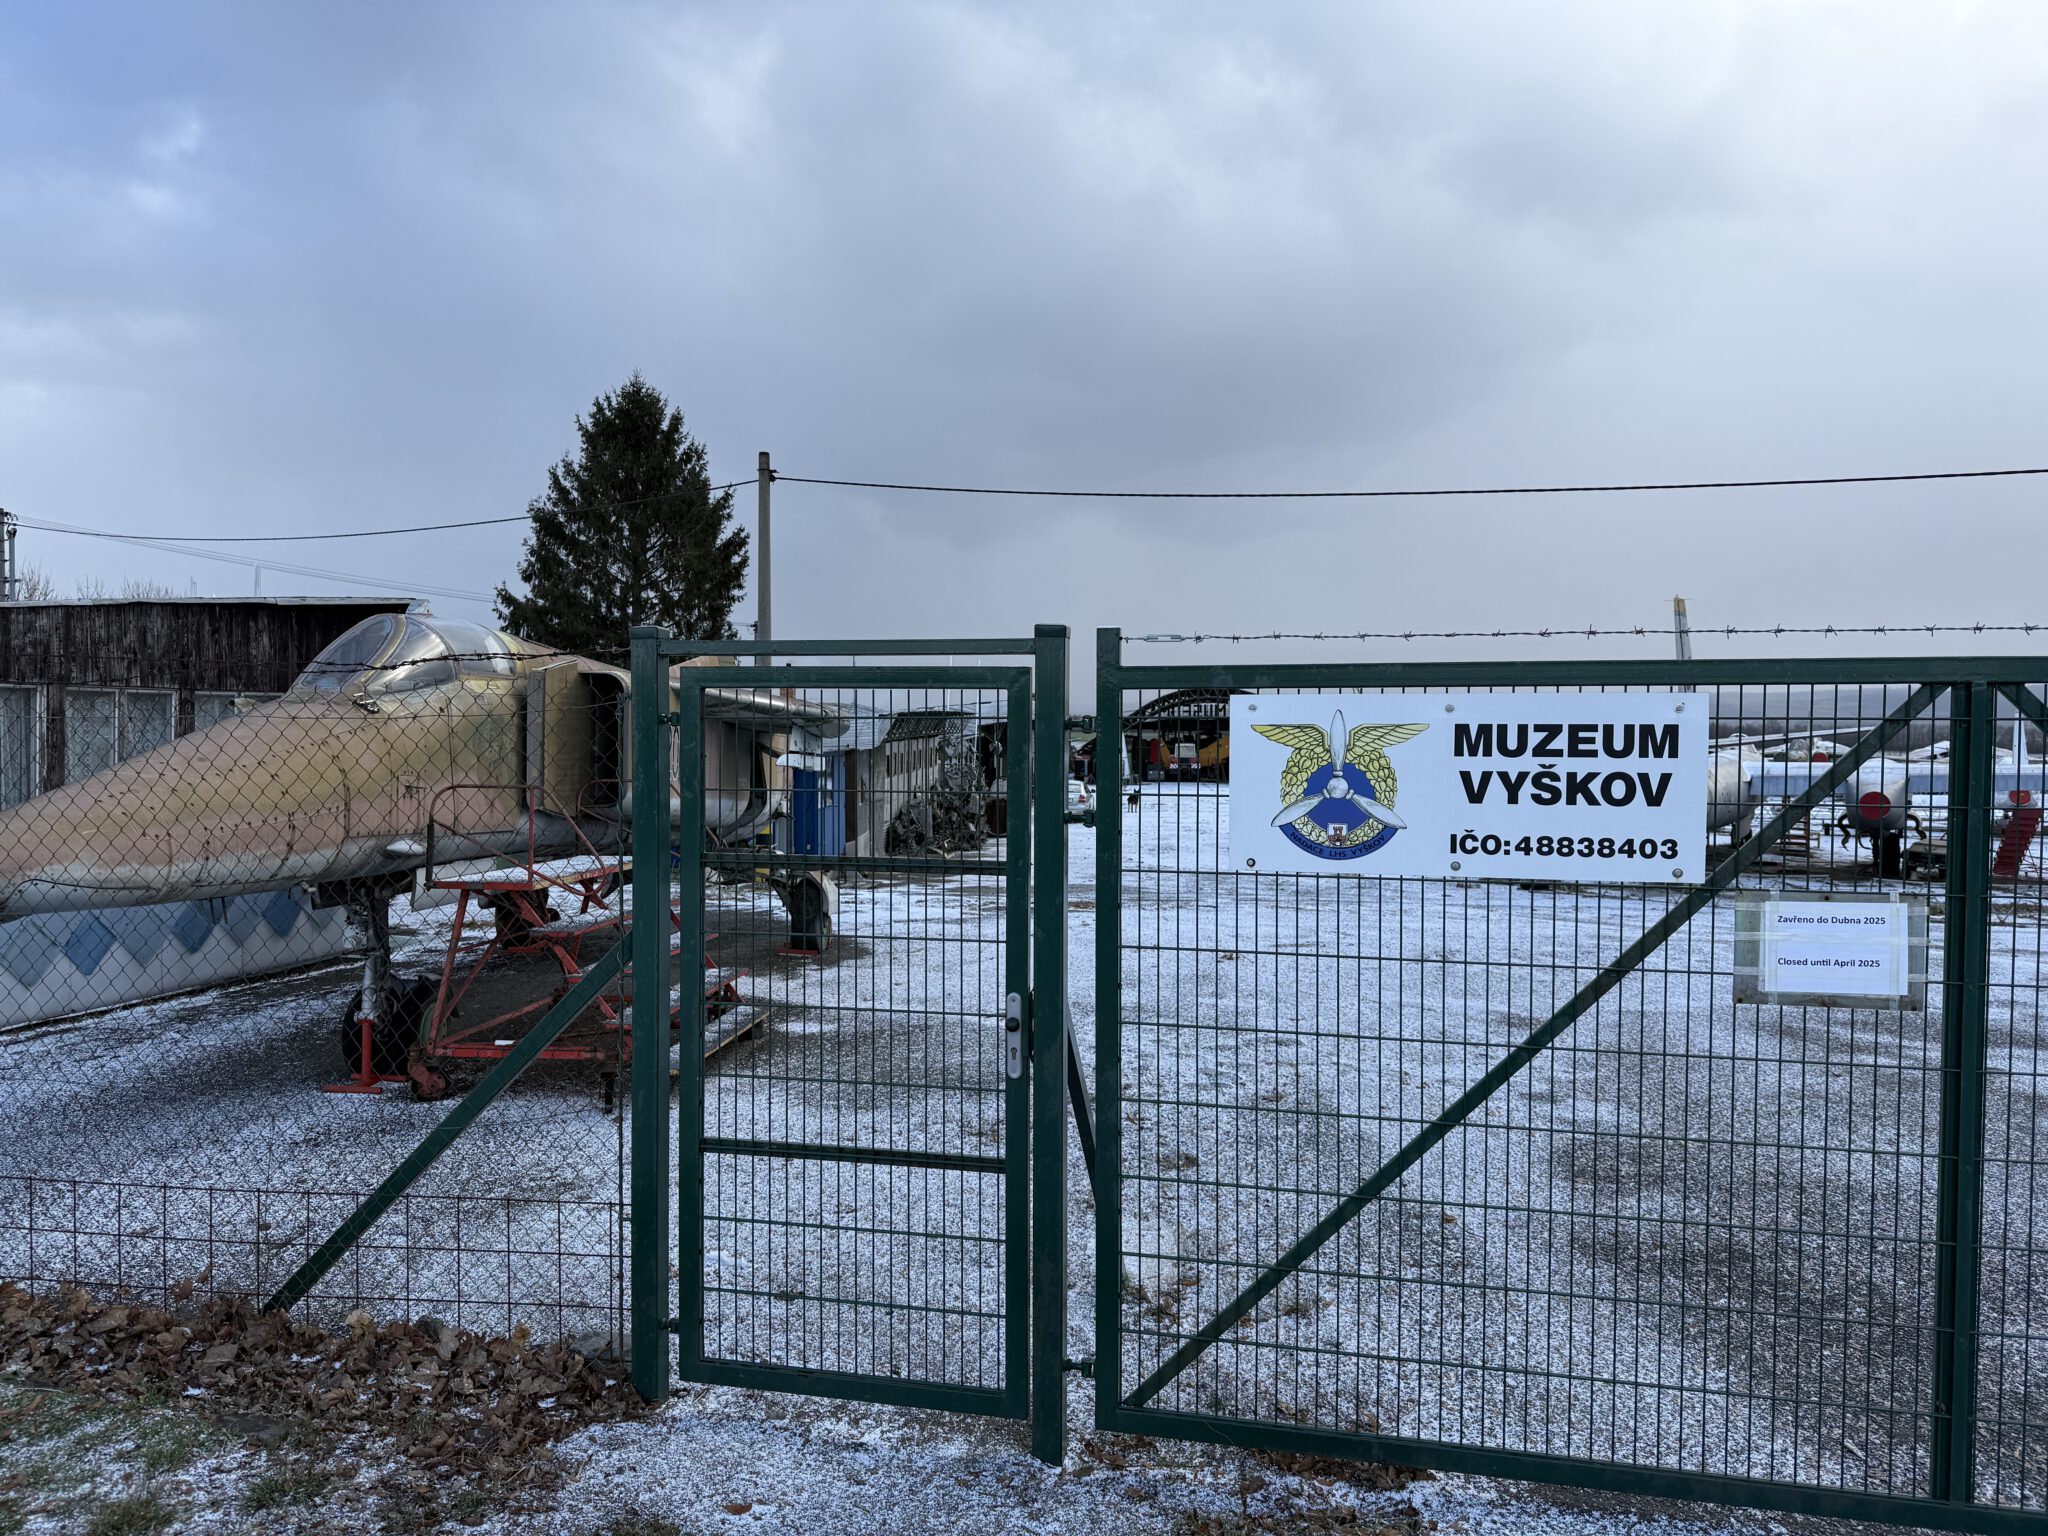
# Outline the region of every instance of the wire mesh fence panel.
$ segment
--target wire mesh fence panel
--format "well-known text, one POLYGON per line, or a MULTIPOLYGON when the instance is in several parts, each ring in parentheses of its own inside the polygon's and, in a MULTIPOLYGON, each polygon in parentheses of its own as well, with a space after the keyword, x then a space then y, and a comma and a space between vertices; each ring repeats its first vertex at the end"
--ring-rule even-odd
MULTIPOLYGON (((146 1296, 272 1295, 618 941, 627 918, 623 749, 626 672, 420 613, 378 612, 315 638, 296 609, 249 655, 207 651, 204 631, 162 656, 76 654, 0 659, 0 1108, 8 1153, 0 1173, 0 1278, 146 1296)), ((541 1058, 302 1299, 330 1321, 354 1310, 605 1342, 623 1334, 624 1044, 624 980, 556 1035, 541 1058)))
MULTIPOLYGON (((1103 785, 1099 892, 1117 894, 1098 975, 1106 1192, 1098 1324, 1103 1422, 1110 1427, 1324 1449, 1842 1513, 1968 1524, 1988 1506, 2042 1510, 2041 1437, 2029 1414, 2043 1387, 2032 1164, 2042 854, 1990 801, 2042 788, 2039 750, 1985 682, 1951 689, 1933 662, 1816 683, 1822 669, 1598 667, 1121 668, 1106 651, 1098 759, 1103 785), (1577 876, 1489 831, 1480 799, 1455 826, 1402 818, 1387 764, 1333 750, 1373 807, 1341 811, 1288 784, 1230 728, 1250 704, 1321 694, 1356 722, 1390 692, 1441 731, 1499 696, 1687 693, 1711 710, 1705 866, 1617 880, 1612 855, 1636 839, 1565 838, 1577 876), (1862 983, 1785 985, 1806 954, 1773 924, 1895 925, 1904 958, 1892 1002, 1862 983), (1322 843, 1329 873, 1248 868, 1232 817, 1322 843), (1444 845, 1441 875, 1375 878, 1345 847, 1427 837, 1444 845), (1971 1124, 1987 1113, 1980 1373, 1971 1124), (2017 879, 1988 879, 1997 847, 2009 848, 2017 879), (1992 1072, 1971 1063, 1988 1023, 1992 1072)), ((1549 762, 1505 763, 1509 771, 1574 768, 1562 734, 1549 762)))
POLYGON ((685 673, 679 752, 703 763, 701 833, 685 799, 677 992, 684 1008, 702 987, 704 1060, 678 1063, 682 1139, 679 1304, 684 1375, 1012 1412, 1021 1408, 1025 1257, 1015 1231, 1024 1210, 1025 1081, 1011 1059, 1010 995, 1028 992, 1029 676, 1020 670, 811 666, 777 669, 777 691, 745 689, 739 677, 685 673), (752 836, 734 828, 776 767, 789 773, 789 818, 752 836))
POLYGON ((2005 690, 2002 703, 2024 714, 2031 742, 2021 741, 2009 772, 2003 758, 1992 785, 1990 878, 1984 899, 1988 977, 1985 1028, 1982 1267, 1977 1301, 1980 1331, 1974 1473, 1977 1498, 2002 1506, 2040 1510, 2048 1501, 2048 1260, 2040 1234, 2042 1206, 2048 1202, 2048 1122, 2048 1064, 2039 1030, 2048 872, 2036 852, 2044 797, 2033 763, 2038 763, 2042 712, 2027 707, 2047 692, 2039 681, 2005 690))

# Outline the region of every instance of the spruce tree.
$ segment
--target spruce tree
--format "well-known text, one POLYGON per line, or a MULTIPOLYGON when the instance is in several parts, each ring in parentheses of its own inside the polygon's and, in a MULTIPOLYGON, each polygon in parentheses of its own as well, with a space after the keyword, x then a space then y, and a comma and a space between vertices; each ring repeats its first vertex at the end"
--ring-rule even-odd
POLYGON ((579 447, 549 470, 547 491, 529 504, 531 527, 518 572, 525 596, 499 586, 495 604, 503 627, 529 640, 577 653, 615 653, 627 647, 629 626, 654 622, 690 639, 734 638, 730 616, 746 578, 749 535, 731 526, 732 492, 711 493, 705 448, 685 431, 683 416, 636 371, 622 387, 595 400, 587 417, 576 418, 579 447))

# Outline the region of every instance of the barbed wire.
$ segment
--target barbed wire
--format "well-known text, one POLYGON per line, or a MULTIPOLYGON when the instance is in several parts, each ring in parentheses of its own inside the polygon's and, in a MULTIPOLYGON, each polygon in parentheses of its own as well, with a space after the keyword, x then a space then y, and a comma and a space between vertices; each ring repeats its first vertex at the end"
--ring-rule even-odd
MULTIPOLYGON (((146 669, 146 681, 131 671, 138 656, 131 650, 66 651, 62 676, 0 662, 0 688, 62 686, 87 692, 115 688, 146 691, 189 690, 221 695, 261 691, 281 696, 315 671, 316 663, 248 663, 241 686, 199 685, 193 678, 210 664, 205 657, 185 657, 162 670, 146 669)), ((1674 632, 1666 627, 1640 625, 1619 627, 1582 626, 1517 629, 1123 634, 1124 644, 1239 644, 1263 642, 1318 642, 1624 638, 1669 640, 1674 632)), ((613 645, 574 650, 523 642, 518 651, 447 651, 397 661, 318 665, 318 677, 342 680, 411 670, 443 662, 488 665, 493 673, 505 663, 534 665, 581 660, 624 672, 630 668, 631 646, 613 645)), ((1997 624, 1694 626, 1688 632, 1695 637, 1792 636, 1913 638, 1946 634, 2034 634, 2048 632, 2046 622, 1997 624)), ((720 656, 717 662, 747 680, 762 669, 749 664, 752 658, 720 656)), ((469 677, 487 675, 471 669, 469 677)))
MULTIPOLYGON (((1623 627, 1561 626, 1527 629, 1273 632, 1259 633, 1162 633, 1121 636, 1125 644, 1180 644, 1297 641, 1451 640, 1486 639, 1670 638, 1677 632, 1665 626, 1640 625, 1623 627)), ((1689 626, 1688 635, 1732 638, 1742 636, 1890 636, 1911 637, 1953 634, 2037 633, 2048 629, 2048 624, 2036 623, 1970 624, 1851 625, 1689 626)))

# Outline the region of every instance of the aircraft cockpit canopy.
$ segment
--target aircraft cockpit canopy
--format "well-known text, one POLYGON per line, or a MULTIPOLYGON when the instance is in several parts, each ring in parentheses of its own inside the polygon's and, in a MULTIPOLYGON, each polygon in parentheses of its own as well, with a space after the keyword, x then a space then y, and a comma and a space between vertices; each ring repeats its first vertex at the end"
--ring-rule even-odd
POLYGON ((508 677, 516 674, 516 653, 505 636, 480 626, 415 614, 378 614, 364 620, 334 640, 305 669, 294 684, 294 692, 400 693, 448 684, 465 677, 508 677))

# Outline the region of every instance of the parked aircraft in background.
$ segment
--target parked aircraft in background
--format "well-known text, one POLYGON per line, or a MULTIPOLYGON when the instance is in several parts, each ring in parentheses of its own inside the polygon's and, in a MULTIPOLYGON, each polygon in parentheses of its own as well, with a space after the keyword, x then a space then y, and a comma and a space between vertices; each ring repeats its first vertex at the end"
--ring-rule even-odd
MULTIPOLYGON (((1709 796, 1708 828, 1738 843, 1753 833, 1759 812, 1796 797, 1907 695, 1904 685, 1795 691, 1777 687, 1710 689, 1716 722, 1709 796)), ((1906 726, 1886 752, 1862 765, 1814 814, 1814 824, 1870 847, 1872 868, 1888 876, 1904 872, 1909 838, 1916 832, 1939 839, 1947 804, 1949 719, 1945 700, 1906 726)), ((2001 706, 1992 810, 2002 816, 2023 806, 2041 806, 2048 784, 2041 752, 2009 707, 2001 706)))

